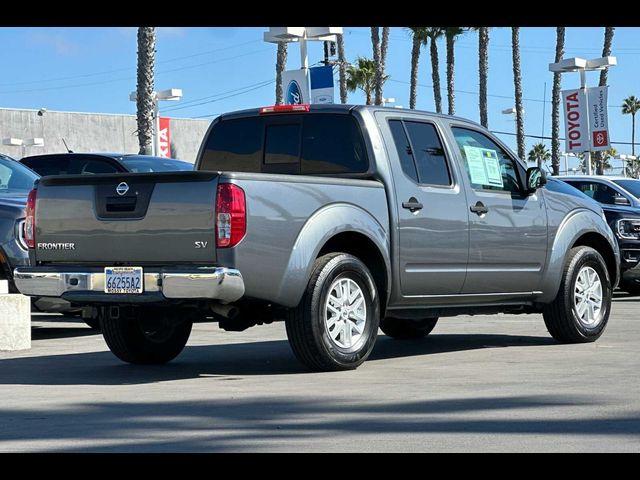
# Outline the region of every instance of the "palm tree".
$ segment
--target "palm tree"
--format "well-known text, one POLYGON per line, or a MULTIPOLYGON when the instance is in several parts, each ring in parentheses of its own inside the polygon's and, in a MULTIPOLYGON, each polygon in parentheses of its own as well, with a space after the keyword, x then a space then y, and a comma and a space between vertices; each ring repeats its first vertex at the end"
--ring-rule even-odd
POLYGON ((528 152, 528 160, 532 162, 536 162, 538 167, 541 168, 551 157, 551 155, 544 143, 540 142, 533 145, 532 149, 528 152))
MULTIPOLYGON (((371 59, 363 57, 358 57, 356 60, 356 65, 349 66, 346 72, 347 76, 346 83, 348 91, 353 92, 357 89, 364 91, 367 105, 373 105, 372 97, 375 87, 375 80, 376 74, 375 61, 371 59)), ((381 83, 384 83, 388 78, 388 76, 384 76, 381 83)))
MULTIPOLYGON (((617 155, 617 150, 613 147, 605 151, 600 152, 602 155, 602 165, 603 171, 613 168, 609 160, 617 155)), ((586 174, 587 168, 586 170, 585 153, 579 153, 577 158, 580 158, 580 162, 579 167, 582 172, 586 174)), ((595 169, 596 155, 597 152, 590 152, 591 166, 593 171, 595 169)))
POLYGON ((278 42, 277 52, 276 75, 276 105, 282 105, 284 101, 282 78, 282 73, 285 71, 286 67, 288 48, 288 44, 285 42, 278 42))
POLYGON ((468 29, 464 27, 444 27, 445 31, 446 43, 447 69, 447 84, 448 106, 448 115, 455 115, 455 104, 454 81, 454 46, 456 38, 468 29))
POLYGON ((137 127, 137 131, 139 143, 139 153, 148 155, 152 153, 152 143, 154 127, 154 79, 155 51, 156 36, 155 27, 139 27, 137 34, 137 84, 136 89, 137 127))
POLYGON ((442 106, 440 82, 437 40, 444 35, 444 27, 425 27, 426 31, 426 34, 430 41, 430 52, 433 88, 435 108, 437 113, 442 113, 442 106))
POLYGON ((411 67, 410 90, 410 109, 416 109, 417 95, 418 69, 421 46, 426 44, 428 40, 425 27, 407 27, 412 39, 411 67))
MULTIPOLYGON (((606 57, 611 55, 613 37, 614 35, 615 27, 605 27, 603 48, 602 53, 602 57, 606 57)), ((604 160, 603 155, 599 150, 596 154, 596 175, 604 175, 604 160)), ((607 86, 608 68, 604 68, 600 73, 599 87, 607 86)))
POLYGON ((344 44, 344 39, 343 34, 337 34, 337 48, 338 52, 339 72, 340 94, 340 100, 342 104, 347 104, 347 95, 346 72, 346 62, 344 44))
POLYGON ((623 103, 622 110, 622 114, 631 114, 632 118, 632 155, 635 156, 635 115, 640 109, 640 99, 638 99, 632 95, 625 99, 623 103))
POLYGON ((519 30, 519 27, 512 27, 512 47, 513 69, 515 96, 516 119, 517 127, 517 143, 518 155, 521 159, 525 158, 525 144, 524 121, 524 115, 522 95, 522 84, 520 64, 519 30))
POLYGON ((379 90, 378 85, 379 75, 381 72, 380 45, 379 27, 371 27, 371 35, 373 56, 374 66, 374 76, 375 104, 379 106, 382 102, 381 87, 379 90))
POLYGON ((484 127, 488 127, 487 83, 488 73, 488 56, 489 34, 489 27, 478 27, 479 43, 479 100, 480 122, 484 127))
MULTIPOLYGON (((552 135, 551 150, 553 175, 559 175, 560 171, 560 106, 561 72, 554 72, 553 77, 552 104, 552 135)), ((565 34, 565 27, 556 27, 556 34, 555 63, 561 62, 564 54, 565 34)))

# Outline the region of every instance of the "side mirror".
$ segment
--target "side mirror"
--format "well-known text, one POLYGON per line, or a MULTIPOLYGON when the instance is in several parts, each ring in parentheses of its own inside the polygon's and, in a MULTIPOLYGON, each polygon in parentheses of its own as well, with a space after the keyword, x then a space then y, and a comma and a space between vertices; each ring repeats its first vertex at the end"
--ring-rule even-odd
POLYGON ((527 190, 529 194, 533 193, 539 188, 545 185, 547 181, 545 173, 538 167, 529 167, 526 172, 526 184, 527 190))
POLYGON ((617 205, 621 205, 628 206, 630 205, 630 201, 625 197, 621 195, 617 194, 614 197, 614 204, 617 205))

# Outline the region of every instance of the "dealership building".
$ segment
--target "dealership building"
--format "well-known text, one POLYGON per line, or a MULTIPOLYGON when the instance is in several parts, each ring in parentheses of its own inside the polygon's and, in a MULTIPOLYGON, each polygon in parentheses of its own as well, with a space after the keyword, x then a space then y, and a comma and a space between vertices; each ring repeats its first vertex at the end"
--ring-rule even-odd
MULTIPOLYGON (((94 152, 137 153, 139 149, 136 131, 137 127, 135 115, 52 111, 42 110, 0 108, 0 152, 17 159, 31 155, 66 152, 65 142, 69 149, 75 152, 94 152)), ((161 150, 166 152, 169 147, 171 157, 194 163, 202 139, 211 121, 210 119, 161 118, 161 141, 167 144, 161 146, 161 150)))

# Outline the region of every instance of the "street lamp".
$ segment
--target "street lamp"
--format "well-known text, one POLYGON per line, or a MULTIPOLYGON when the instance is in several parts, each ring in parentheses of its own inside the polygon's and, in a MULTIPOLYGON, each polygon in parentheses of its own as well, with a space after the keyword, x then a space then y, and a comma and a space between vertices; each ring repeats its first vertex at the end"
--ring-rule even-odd
MULTIPOLYGON (((152 148, 152 155, 159 156, 160 149, 159 140, 160 125, 159 112, 159 101, 178 101, 183 97, 182 89, 172 88, 161 91, 154 91, 152 94, 152 98, 154 106, 154 126, 152 148)), ((137 101, 137 92, 134 91, 130 93, 129 99, 134 102, 137 101)))
POLYGON ((568 174, 569 170, 568 165, 568 157, 576 157, 576 154, 571 152, 562 152, 561 155, 562 156, 564 157, 565 162, 565 174, 568 174))
POLYGON ((311 40, 318 41, 336 41, 336 34, 343 34, 343 27, 269 27, 269 31, 263 33, 263 38, 265 42, 272 43, 280 43, 299 42, 300 46, 301 69, 308 69, 307 41, 311 40))
POLYGON ((25 139, 21 139, 13 137, 2 139, 2 144, 8 146, 18 146, 22 147, 22 158, 26 157, 26 147, 44 147, 44 139, 39 137, 25 139))
MULTIPOLYGON (((560 62, 549 64, 549 71, 556 73, 579 72, 581 81, 581 88, 586 94, 586 71, 603 70, 611 66, 617 65, 617 61, 616 57, 608 56, 588 60, 586 59, 575 57, 561 60, 560 62)), ((592 174, 590 149, 585 152, 585 161, 588 175, 592 174)))
POLYGON ((623 176, 627 177, 626 176, 626 166, 627 162, 631 161, 632 162, 638 159, 638 157, 634 155, 619 154, 614 157, 614 158, 622 161, 622 170, 623 176))

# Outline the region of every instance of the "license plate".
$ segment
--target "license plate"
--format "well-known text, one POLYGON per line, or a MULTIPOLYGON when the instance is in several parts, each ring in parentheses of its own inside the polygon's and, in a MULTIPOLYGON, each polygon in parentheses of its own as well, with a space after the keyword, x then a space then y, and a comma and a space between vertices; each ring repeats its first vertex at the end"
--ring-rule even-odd
POLYGON ((105 293, 114 294, 141 294, 143 291, 143 271, 142 267, 105 267, 105 284, 104 289, 105 293))

